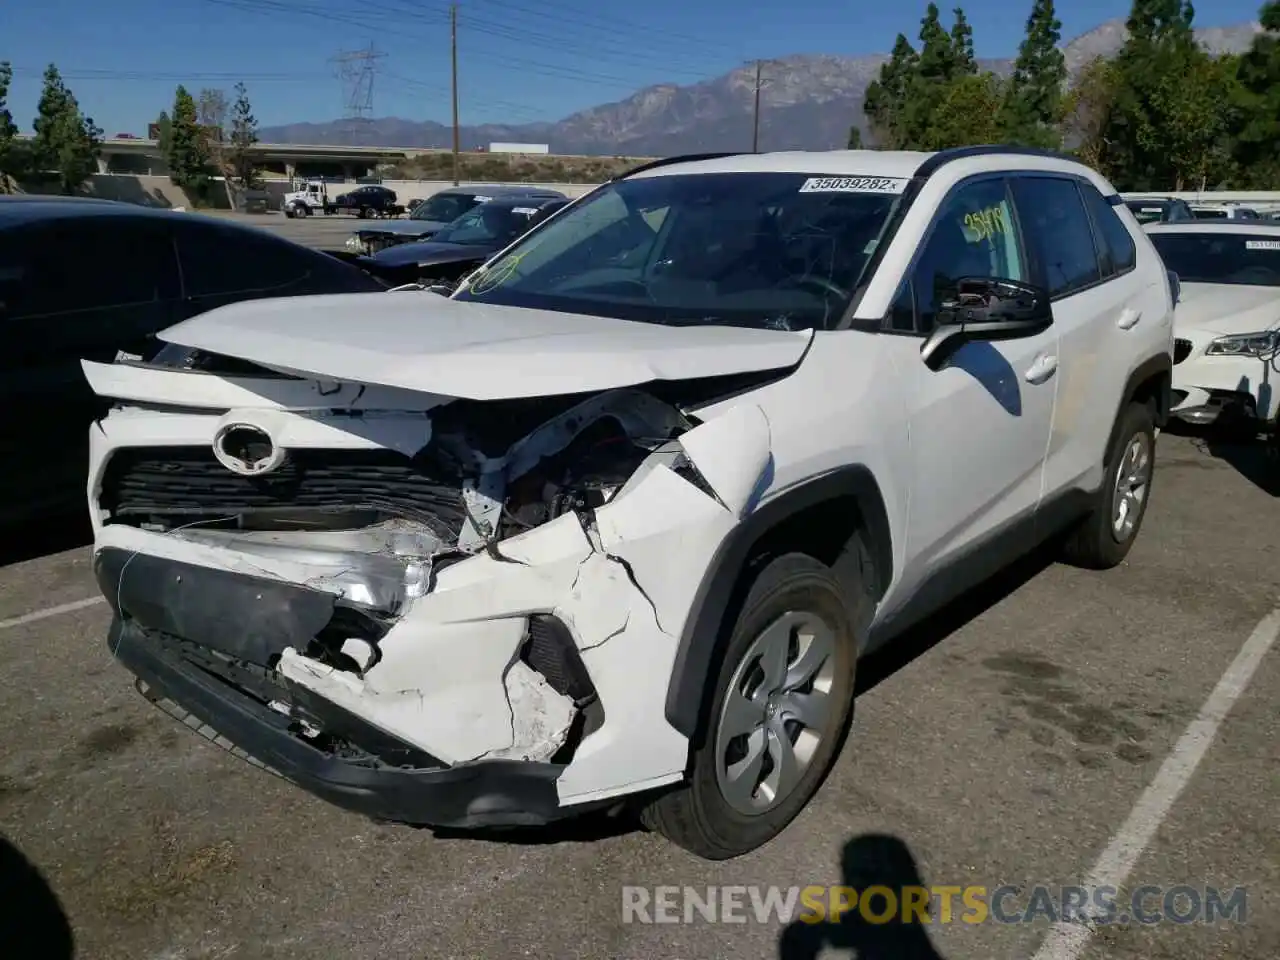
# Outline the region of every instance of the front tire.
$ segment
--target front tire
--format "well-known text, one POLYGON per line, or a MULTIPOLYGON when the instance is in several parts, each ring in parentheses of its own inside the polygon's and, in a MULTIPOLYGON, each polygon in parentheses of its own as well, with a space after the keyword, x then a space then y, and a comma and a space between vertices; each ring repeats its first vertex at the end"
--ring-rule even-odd
POLYGON ((719 672, 705 736, 693 752, 689 781, 683 789, 657 797, 640 813, 644 824, 692 853, 709 860, 726 860, 756 849, 782 832, 814 795, 832 767, 851 717, 858 643, 853 618, 842 597, 841 587, 828 567, 807 555, 792 553, 775 558, 758 574, 736 618, 719 672))
POLYGON ((1064 547, 1064 559, 1072 565, 1099 570, 1115 567, 1125 559, 1138 535, 1149 500, 1154 475, 1156 433, 1154 412, 1150 404, 1134 402, 1125 409, 1106 461, 1103 484, 1096 495, 1094 507, 1086 519, 1073 532, 1064 547))

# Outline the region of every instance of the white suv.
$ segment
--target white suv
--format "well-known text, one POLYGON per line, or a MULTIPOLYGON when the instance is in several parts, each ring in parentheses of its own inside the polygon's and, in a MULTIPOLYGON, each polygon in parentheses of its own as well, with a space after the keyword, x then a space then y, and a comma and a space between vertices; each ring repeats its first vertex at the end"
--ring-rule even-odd
POLYGON ((108 642, 148 698, 216 742, 338 804, 383 819, 449 827, 536 824, 631 797, 648 825, 705 858, 734 857, 776 836, 807 802, 831 767, 851 715, 857 661, 1041 541, 1062 532, 1070 560, 1102 569, 1122 561, 1136 537, 1150 493, 1156 425, 1167 416, 1171 363, 1173 284, 1147 238, 1108 182, 1070 159, 997 147, 934 154, 848 151, 709 156, 660 161, 600 186, 497 255, 449 298, 417 291, 263 301, 216 309, 168 330, 159 362, 83 365, 94 391, 118 403, 92 430, 90 493, 97 578, 116 615, 108 642))

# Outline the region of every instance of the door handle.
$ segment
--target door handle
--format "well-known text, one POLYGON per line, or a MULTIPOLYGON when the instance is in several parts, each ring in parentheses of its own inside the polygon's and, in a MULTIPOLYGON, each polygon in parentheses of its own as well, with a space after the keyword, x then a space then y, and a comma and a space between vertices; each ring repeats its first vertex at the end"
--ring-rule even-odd
POLYGON ((1044 383, 1053 375, 1057 368, 1058 360, 1055 355, 1039 355, 1025 374, 1025 379, 1032 384, 1044 383))
POLYGON ((1134 327, 1141 319, 1141 312, 1131 308, 1127 308, 1121 312, 1116 322, 1118 327, 1123 330, 1128 330, 1134 327))

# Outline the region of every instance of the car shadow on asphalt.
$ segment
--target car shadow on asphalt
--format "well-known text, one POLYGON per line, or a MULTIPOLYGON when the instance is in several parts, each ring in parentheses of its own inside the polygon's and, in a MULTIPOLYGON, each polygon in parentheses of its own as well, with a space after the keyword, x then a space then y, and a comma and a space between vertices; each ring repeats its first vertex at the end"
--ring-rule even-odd
POLYGON ((56 895, 38 869, 7 839, 0 835, 0 911, 0 940, 5 960, 70 960, 74 955, 74 938, 70 923, 56 895))
POLYGON ((535 846, 582 843, 587 844, 642 831, 638 818, 628 808, 618 810, 597 810, 539 827, 513 827, 458 830, 447 828, 428 828, 437 840, 485 841, 512 845, 535 846))
POLYGON ((1280 498, 1280 435, 1273 435, 1263 438, 1250 438, 1243 429, 1230 430, 1219 427, 1199 427, 1173 419, 1166 428, 1168 433, 1188 439, 1198 451, 1231 466, 1243 477, 1268 495, 1280 498))
POLYGON ((1280 441, 1274 438, 1250 443, 1243 443, 1207 437, 1195 439, 1196 446, 1215 458, 1228 463, 1242 476, 1271 497, 1280 497, 1280 441))
POLYGON ((90 544, 93 539, 88 517, 82 511, 72 515, 60 516, 40 521, 16 524, 0 531, 0 568, 28 561, 90 544))
POLYGON ((945 960, 930 941, 926 927, 919 916, 911 917, 901 907, 913 893, 917 902, 924 897, 918 890, 926 887, 913 856, 903 841, 891 835, 868 834, 851 839, 843 848, 841 884, 860 893, 873 887, 884 888, 870 898, 870 910, 860 907, 843 912, 836 920, 820 919, 816 922, 794 921, 784 928, 779 939, 779 960, 814 960, 827 949, 853 951, 858 960, 945 960))

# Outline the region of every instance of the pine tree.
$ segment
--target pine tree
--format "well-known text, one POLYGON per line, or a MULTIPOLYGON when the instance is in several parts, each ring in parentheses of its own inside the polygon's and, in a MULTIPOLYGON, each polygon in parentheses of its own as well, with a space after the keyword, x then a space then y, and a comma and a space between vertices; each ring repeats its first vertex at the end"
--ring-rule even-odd
POLYGON ((864 112, 869 121, 873 138, 878 146, 888 149, 901 149, 904 145, 904 121, 909 84, 916 73, 918 62, 918 54, 904 35, 898 34, 890 59, 881 66, 877 80, 869 85, 864 97, 864 112))
POLYGON ((974 51, 973 38, 973 31, 962 9, 958 7, 953 10, 954 20, 951 35, 953 56, 955 61, 955 74, 960 75, 977 75, 978 69, 974 51))
POLYGON ((1001 110, 1002 137, 1009 142, 1033 147, 1056 148, 1062 143, 1058 127, 1063 120, 1067 72, 1064 54, 1058 47, 1061 36, 1061 24, 1056 16, 1053 0, 1035 0, 1001 110))
POLYGON ((35 172, 56 173, 60 188, 65 193, 71 193, 81 186, 97 168, 97 158, 101 144, 102 132, 89 117, 84 116, 75 97, 64 83, 55 65, 47 67, 34 125, 35 134, 32 144, 32 156, 35 172))
POLYGON ((940 21, 940 11, 935 3, 928 3, 919 34, 920 48, 918 71, 918 76, 927 83, 945 84, 955 76, 957 65, 956 47, 953 38, 943 28, 940 21))
POLYGON ((175 99, 171 116, 167 158, 172 182, 185 190, 194 203, 202 203, 207 193, 211 176, 213 172, 206 139, 199 127, 196 102, 184 86, 179 85, 175 92, 175 99))
POLYGON ((250 187, 254 180, 254 167, 251 149, 258 142, 257 125, 244 83, 238 83, 235 88, 236 99, 232 108, 231 133, 231 162, 235 176, 243 187, 250 187))
POLYGON ((11 177, 16 177, 21 172, 17 149, 18 143, 17 139, 18 128, 14 123, 7 103, 12 77, 12 66, 6 61, 0 63, 0 194, 8 189, 7 180, 11 177))

